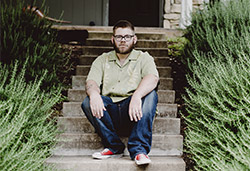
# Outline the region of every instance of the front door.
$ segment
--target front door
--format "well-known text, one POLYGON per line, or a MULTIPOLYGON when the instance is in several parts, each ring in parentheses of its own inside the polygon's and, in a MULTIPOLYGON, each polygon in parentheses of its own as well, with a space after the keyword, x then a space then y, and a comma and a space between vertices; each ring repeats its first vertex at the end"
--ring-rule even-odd
POLYGON ((112 26, 119 20, 121 19, 125 19, 131 22, 136 26, 151 27, 159 27, 159 0, 109 0, 109 25, 112 26))

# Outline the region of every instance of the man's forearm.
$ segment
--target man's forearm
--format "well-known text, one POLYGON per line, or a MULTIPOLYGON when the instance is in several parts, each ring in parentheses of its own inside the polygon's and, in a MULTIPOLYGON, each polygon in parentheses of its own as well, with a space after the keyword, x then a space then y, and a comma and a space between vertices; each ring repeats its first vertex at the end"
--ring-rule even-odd
POLYGON ((145 76, 140 83, 138 87, 134 93, 133 96, 136 95, 134 96, 139 96, 141 98, 145 96, 149 93, 156 88, 157 84, 158 84, 159 78, 152 74, 145 76))
POLYGON ((96 83, 96 82, 92 80, 88 80, 86 83, 86 92, 89 97, 90 97, 95 94, 100 94, 100 89, 96 83))

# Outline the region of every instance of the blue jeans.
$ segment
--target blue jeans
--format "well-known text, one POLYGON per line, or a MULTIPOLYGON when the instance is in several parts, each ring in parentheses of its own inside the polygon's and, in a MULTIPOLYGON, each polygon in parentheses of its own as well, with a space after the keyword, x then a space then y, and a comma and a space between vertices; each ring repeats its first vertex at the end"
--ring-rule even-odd
POLYGON ((93 116, 90 107, 89 101, 89 97, 85 98, 82 104, 82 108, 86 116, 93 126, 100 137, 105 148, 109 148, 113 153, 118 154, 123 153, 125 147, 124 143, 120 140, 119 136, 128 136, 128 150, 130 154, 131 159, 134 159, 137 154, 142 153, 147 154, 150 152, 152 140, 152 125, 156 110, 158 99, 157 92, 154 90, 151 92, 142 99, 142 110, 143 116, 140 120, 136 122, 130 120, 128 112, 131 96, 126 99, 116 103, 113 103, 111 98, 106 96, 102 96, 104 106, 108 110, 104 111, 104 116, 100 119, 93 116))

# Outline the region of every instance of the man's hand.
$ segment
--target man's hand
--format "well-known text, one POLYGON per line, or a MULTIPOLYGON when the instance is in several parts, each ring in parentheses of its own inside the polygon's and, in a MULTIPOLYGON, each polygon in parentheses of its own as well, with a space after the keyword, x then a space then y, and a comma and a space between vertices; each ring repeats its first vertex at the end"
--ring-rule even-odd
POLYGON ((92 80, 88 80, 86 83, 86 91, 89 96, 90 100, 90 105, 91 111, 93 116, 100 119, 102 116, 103 118, 103 110, 107 111, 106 110, 106 108, 104 106, 103 101, 100 94, 100 90, 99 87, 96 82, 92 80))
POLYGON ((132 121, 134 120, 135 122, 139 121, 142 117, 143 116, 142 111, 142 101, 141 99, 150 92, 156 87, 159 79, 158 77, 152 74, 148 74, 150 75, 145 76, 140 83, 136 90, 132 96, 129 107, 129 112, 130 120, 132 121))
POLYGON ((132 121, 134 120, 135 122, 139 121, 142 117, 143 116, 142 111, 142 104, 141 97, 135 94, 134 94, 131 99, 129 106, 129 112, 130 120, 132 121))
POLYGON ((106 110, 106 108, 104 106, 103 101, 100 94, 92 94, 90 98, 90 106, 92 114, 95 117, 101 119, 102 116, 103 118, 103 110, 107 111, 106 110))

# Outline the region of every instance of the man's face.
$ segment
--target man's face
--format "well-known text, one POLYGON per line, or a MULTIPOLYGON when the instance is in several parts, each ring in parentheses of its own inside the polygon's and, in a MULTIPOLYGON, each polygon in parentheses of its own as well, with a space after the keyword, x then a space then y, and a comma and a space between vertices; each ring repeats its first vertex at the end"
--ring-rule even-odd
POLYGON ((123 54, 127 54, 131 52, 134 47, 135 44, 137 40, 136 36, 134 35, 134 31, 129 28, 117 28, 115 31, 114 35, 113 35, 111 40, 113 44, 114 48, 116 52, 116 53, 123 54))

